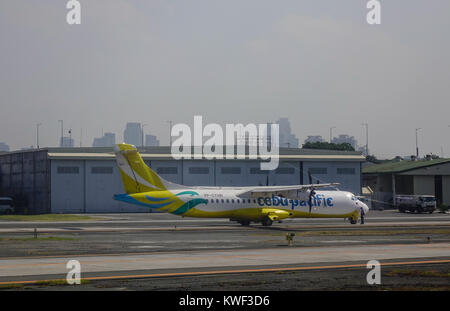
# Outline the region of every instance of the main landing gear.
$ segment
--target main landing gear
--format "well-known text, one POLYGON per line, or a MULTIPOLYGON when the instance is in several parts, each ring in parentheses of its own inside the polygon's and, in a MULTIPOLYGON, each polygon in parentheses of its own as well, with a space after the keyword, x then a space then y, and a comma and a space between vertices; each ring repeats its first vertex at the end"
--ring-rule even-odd
POLYGON ((269 217, 265 217, 262 221, 262 225, 265 226, 271 226, 273 222, 269 217))
POLYGON ((250 221, 246 220, 241 220, 237 222, 243 226, 249 226, 250 225, 250 221))
MULTIPOLYGON (((273 222, 269 217, 265 217, 261 222, 263 226, 271 226, 273 222)), ((233 221, 237 221, 240 225, 245 226, 249 226, 251 222, 250 220, 235 220, 233 221)))
MULTIPOLYGON (((351 224, 357 224, 358 221, 359 220, 352 217, 349 217, 348 220, 350 223, 351 224)), ((364 219, 365 218, 361 217, 361 224, 364 224, 364 219)))

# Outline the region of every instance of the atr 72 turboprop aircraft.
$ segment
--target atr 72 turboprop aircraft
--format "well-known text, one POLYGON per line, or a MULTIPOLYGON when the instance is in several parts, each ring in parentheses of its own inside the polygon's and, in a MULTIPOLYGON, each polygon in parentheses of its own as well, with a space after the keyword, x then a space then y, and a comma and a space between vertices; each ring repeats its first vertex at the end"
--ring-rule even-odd
POLYGON ((337 191, 318 191, 314 189, 334 186, 338 184, 317 184, 282 186, 217 187, 192 187, 180 185, 164 180, 145 164, 135 146, 127 144, 117 144, 114 149, 120 173, 126 193, 114 195, 114 200, 140 205, 156 210, 186 217, 217 218, 228 218, 243 225, 248 225, 252 222, 259 222, 266 226, 270 226, 273 222, 289 218, 345 218, 355 225, 361 213, 367 214, 368 210, 367 205, 360 201, 351 192, 337 191))

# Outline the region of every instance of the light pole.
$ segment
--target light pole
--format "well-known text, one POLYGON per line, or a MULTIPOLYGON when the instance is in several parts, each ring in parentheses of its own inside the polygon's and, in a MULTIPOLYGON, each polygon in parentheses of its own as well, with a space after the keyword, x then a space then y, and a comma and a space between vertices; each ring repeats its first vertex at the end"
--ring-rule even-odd
POLYGON ((368 123, 362 123, 362 125, 366 127, 366 156, 370 155, 369 154, 368 143, 369 140, 368 136, 369 138, 368 131, 368 123))
POLYGON ((330 144, 332 141, 332 130, 337 127, 335 126, 331 127, 330 128, 330 144))
POLYGON ((37 145, 37 149, 39 149, 39 127, 40 125, 41 127, 42 123, 37 123, 36 126, 37 129, 36 136, 37 134, 36 141, 37 139, 36 143, 37 141, 36 147, 37 145))
POLYGON ((419 158, 419 154, 418 141, 418 131, 422 129, 421 128, 417 128, 415 129, 416 141, 416 156, 417 160, 419 158))
POLYGON ((171 130, 172 128, 172 121, 170 120, 165 122, 169 123, 169 143, 170 141, 169 146, 173 145, 172 144, 171 130))
POLYGON ((61 123, 61 132, 60 147, 64 146, 63 145, 63 120, 59 120, 57 121, 61 123))

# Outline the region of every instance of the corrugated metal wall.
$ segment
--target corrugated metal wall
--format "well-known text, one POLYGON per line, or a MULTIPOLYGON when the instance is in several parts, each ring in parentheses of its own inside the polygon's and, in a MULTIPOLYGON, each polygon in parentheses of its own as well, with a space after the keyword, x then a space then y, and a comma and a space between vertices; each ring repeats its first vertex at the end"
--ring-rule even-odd
POLYGON ((113 200, 113 195, 116 194, 124 193, 123 185, 120 176, 115 160, 51 160, 51 166, 52 170, 51 177, 51 209, 52 213, 109 213, 132 212, 149 212, 148 208, 124 203, 113 200))
POLYGON ((0 187, 2 196, 6 196, 13 197, 15 201, 17 213, 26 214, 38 214, 50 212, 50 167, 46 149, 40 151, 4 154, 0 158, 0 187))
POLYGON ((443 200, 443 204, 450 206, 450 176, 443 176, 442 183, 443 200))
POLYGON ((357 195, 361 195, 361 168, 359 162, 341 161, 303 161, 303 184, 309 184, 308 170, 311 170, 311 174, 313 178, 313 183, 321 182, 322 183, 340 183, 339 189, 343 191, 349 191, 357 195))

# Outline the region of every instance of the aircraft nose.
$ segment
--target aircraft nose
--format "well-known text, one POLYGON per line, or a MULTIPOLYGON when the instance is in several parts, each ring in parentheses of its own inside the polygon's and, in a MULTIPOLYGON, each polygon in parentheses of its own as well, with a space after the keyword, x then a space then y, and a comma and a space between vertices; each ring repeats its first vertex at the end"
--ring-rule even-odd
POLYGON ((365 216, 369 211, 369 208, 366 203, 361 202, 362 208, 364 212, 365 216))
POLYGON ((360 208, 364 213, 365 216, 369 211, 369 207, 365 203, 360 200, 357 200, 355 204, 356 204, 356 206, 360 208))

